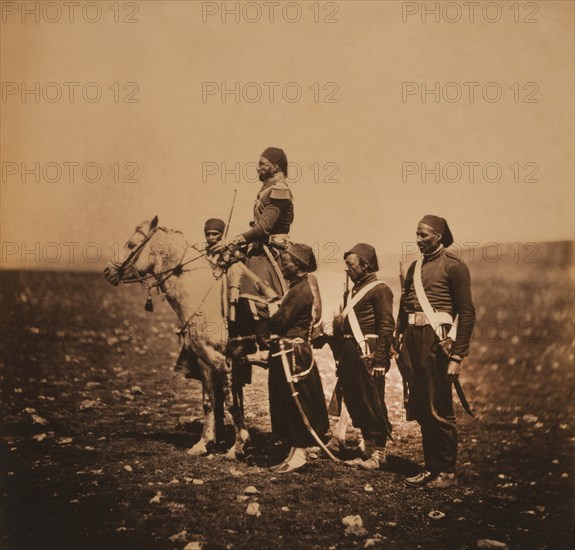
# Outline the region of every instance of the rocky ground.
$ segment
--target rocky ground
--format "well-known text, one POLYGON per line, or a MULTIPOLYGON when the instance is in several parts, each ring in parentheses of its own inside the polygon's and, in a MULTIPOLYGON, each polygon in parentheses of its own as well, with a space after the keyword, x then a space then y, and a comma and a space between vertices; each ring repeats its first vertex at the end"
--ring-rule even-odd
MULTIPOLYGON (((271 436, 267 402, 267 372, 256 368, 253 384, 246 390, 246 415, 253 441, 245 461, 229 462, 222 454, 233 439, 232 427, 218 452, 199 459, 185 455, 201 432, 200 383, 185 380, 172 370, 178 348, 173 312, 156 298, 154 315, 144 312, 142 290, 131 288, 114 289, 98 274, 2 272, 2 360, 0 367, 2 390, 2 548, 13 550, 252 548, 476 548, 480 539, 496 540, 513 548, 573 548, 574 447, 573 402, 572 285, 564 269, 546 268, 543 278, 539 266, 500 278, 479 269, 474 286, 479 321, 463 382, 477 417, 468 419, 458 405, 460 433, 459 487, 439 494, 404 487, 403 475, 416 472, 422 456, 417 425, 403 421, 401 381, 395 365, 388 376, 387 400, 396 439, 389 447, 388 471, 371 473, 356 471, 322 458, 312 459, 305 469, 288 477, 275 476, 267 468, 281 460, 287 451, 271 436)), ((326 392, 330 392, 336 378, 328 350, 317 353, 326 392)), ((349 456, 357 433, 348 431, 349 456)))

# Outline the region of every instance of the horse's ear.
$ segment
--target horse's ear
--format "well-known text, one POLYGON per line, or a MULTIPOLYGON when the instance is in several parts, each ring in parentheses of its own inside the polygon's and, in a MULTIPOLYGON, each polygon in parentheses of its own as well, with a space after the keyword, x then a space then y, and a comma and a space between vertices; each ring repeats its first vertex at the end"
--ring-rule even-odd
POLYGON ((151 219, 150 226, 150 230, 154 230, 157 228, 159 221, 158 217, 156 214, 152 220, 151 219))

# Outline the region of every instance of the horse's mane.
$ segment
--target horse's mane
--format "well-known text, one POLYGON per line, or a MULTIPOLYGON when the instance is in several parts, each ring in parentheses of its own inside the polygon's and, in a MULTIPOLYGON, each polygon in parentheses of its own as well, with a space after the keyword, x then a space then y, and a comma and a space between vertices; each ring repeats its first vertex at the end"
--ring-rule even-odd
MULTIPOLYGON (((169 255, 172 253, 171 246, 174 240, 173 237, 181 237, 185 239, 183 232, 178 230, 170 229, 164 226, 158 226, 153 238, 150 242, 150 244, 153 250, 163 255, 169 255)), ((136 231, 141 230, 145 230, 149 225, 149 221, 144 221, 136 227, 136 231)))

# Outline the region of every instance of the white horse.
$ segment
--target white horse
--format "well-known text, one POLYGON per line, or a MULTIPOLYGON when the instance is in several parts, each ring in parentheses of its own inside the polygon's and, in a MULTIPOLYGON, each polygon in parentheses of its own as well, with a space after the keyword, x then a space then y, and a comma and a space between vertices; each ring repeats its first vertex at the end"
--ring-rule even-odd
POLYGON ((222 305, 222 274, 207 261, 204 254, 189 245, 181 232, 158 226, 158 216, 149 221, 145 221, 138 225, 133 235, 129 238, 124 247, 126 251, 124 256, 119 262, 110 262, 104 271, 105 278, 112 284, 139 282, 148 286, 148 290, 157 287, 163 292, 167 300, 178 316, 180 323, 180 333, 184 340, 184 346, 197 357, 201 376, 203 394, 204 426, 200 440, 188 451, 189 455, 198 456, 208 453, 216 439, 216 423, 224 418, 218 419, 217 394, 222 395, 226 406, 233 419, 235 427, 235 443, 226 456, 230 458, 237 458, 243 455, 245 445, 249 439, 249 434, 245 425, 241 409, 234 398, 232 390, 232 371, 231 362, 225 355, 227 340, 227 324, 222 305))

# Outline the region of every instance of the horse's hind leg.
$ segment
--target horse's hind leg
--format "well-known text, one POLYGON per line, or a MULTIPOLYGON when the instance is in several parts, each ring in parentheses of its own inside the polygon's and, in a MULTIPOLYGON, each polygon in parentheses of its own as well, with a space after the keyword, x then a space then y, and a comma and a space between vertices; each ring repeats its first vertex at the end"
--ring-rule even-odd
POLYGON ((215 424, 216 441, 220 442, 225 439, 225 415, 224 410, 225 398, 223 390, 220 383, 215 383, 215 406, 214 408, 215 424))
POLYGON ((221 372, 221 381, 226 405, 229 412, 233 419, 235 430, 235 444, 226 454, 226 458, 235 459, 243 456, 245 444, 249 441, 249 433, 245 425, 242 410, 237 400, 232 394, 232 377, 231 360, 225 361, 225 367, 221 372))
POLYGON ((212 369, 207 367, 203 362, 200 362, 203 373, 203 381, 202 386, 203 394, 202 398, 204 414, 204 428, 200 440, 191 448, 186 453, 191 456, 200 456, 208 453, 215 444, 215 416, 214 412, 215 408, 215 382, 212 369))

